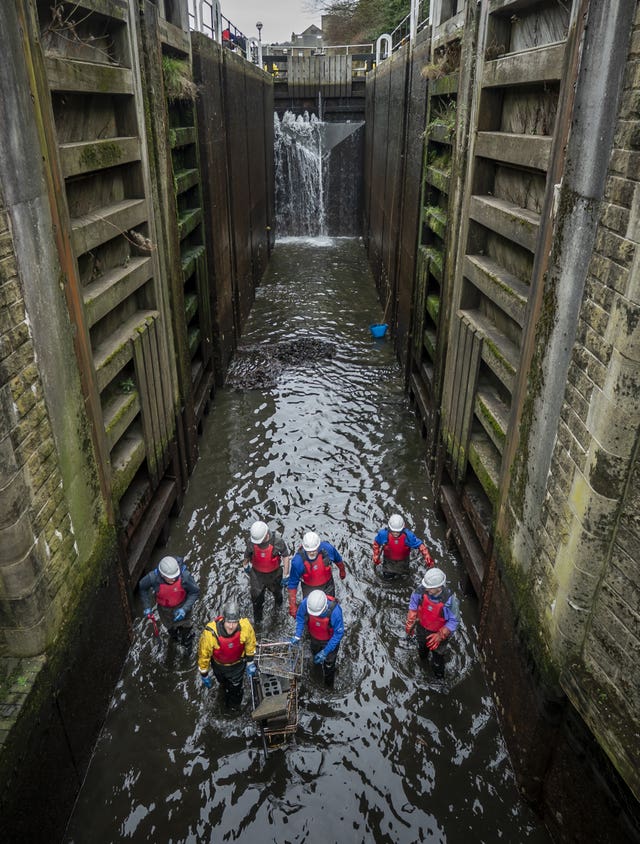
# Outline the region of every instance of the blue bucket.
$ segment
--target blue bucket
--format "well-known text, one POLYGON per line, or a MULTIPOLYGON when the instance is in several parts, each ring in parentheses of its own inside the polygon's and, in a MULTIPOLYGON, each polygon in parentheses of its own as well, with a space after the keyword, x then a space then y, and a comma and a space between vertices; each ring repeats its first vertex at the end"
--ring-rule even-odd
POLYGON ((388 326, 385 322, 382 324, 378 324, 370 325, 370 330, 373 337, 377 338, 381 338, 385 336, 388 326))

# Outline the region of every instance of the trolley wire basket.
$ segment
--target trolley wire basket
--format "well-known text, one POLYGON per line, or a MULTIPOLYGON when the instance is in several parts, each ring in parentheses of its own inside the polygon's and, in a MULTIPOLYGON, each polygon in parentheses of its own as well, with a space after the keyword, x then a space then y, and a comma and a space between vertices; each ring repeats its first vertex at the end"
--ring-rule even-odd
POLYGON ((259 671, 263 674, 292 679, 301 677, 303 669, 303 649, 299 646, 293 646, 288 642, 263 642, 257 644, 254 658, 259 671))

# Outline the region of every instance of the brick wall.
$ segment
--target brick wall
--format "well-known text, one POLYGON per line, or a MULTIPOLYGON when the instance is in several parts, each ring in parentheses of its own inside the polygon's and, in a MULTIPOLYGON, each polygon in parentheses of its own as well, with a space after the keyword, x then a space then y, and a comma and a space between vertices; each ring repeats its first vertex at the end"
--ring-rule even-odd
POLYGON ((26 311, 16 265, 10 220, 0 195, 0 585, 0 653, 16 656, 32 655, 43 652, 48 633, 56 622, 55 613, 48 612, 48 604, 58 606, 62 583, 71 588, 65 577, 77 561, 77 551, 58 464, 58 458, 38 372, 28 315, 26 311))
POLYGON ((539 569, 546 593, 557 597, 550 611, 556 654, 571 653, 571 662, 565 666, 563 683, 572 700, 636 792, 640 785, 637 766, 639 746, 638 737, 629 734, 628 725, 637 722, 640 706, 640 565, 640 465, 638 458, 640 420, 640 11, 637 11, 605 192, 594 250, 590 265, 545 500, 539 569))

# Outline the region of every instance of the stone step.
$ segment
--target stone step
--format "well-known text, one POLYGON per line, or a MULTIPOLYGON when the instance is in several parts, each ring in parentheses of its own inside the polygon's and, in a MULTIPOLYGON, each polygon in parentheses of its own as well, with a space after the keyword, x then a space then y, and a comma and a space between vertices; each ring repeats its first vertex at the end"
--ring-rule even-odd
POLYGON ((197 352, 201 341, 201 333, 200 328, 196 326, 197 327, 191 327, 188 331, 188 344, 191 358, 193 358, 197 352))
POLYGON ((175 185, 177 193, 180 194, 186 191, 195 185, 199 183, 199 171, 195 168, 178 171, 174 174, 175 185))
POLYGON ((500 264, 488 257, 479 255, 465 255, 464 276, 479 290, 522 327, 524 325, 529 287, 528 285, 502 268, 500 264))
POLYGON ((458 72, 452 73, 434 80, 429 81, 429 92, 431 96, 438 96, 449 95, 457 93, 458 87, 458 72))
POLYGON ((73 0, 73 9, 83 9, 93 12, 103 16, 113 18, 120 21, 128 22, 128 5, 122 0, 73 0))
POLYGON ((425 178, 427 182, 445 194, 449 194, 450 178, 450 173, 432 166, 427 167, 425 178))
POLYGON ((438 325, 439 319, 440 297, 435 294, 431 294, 427 296, 426 303, 426 308, 427 312, 431 317, 436 326, 438 325))
POLYGON ((430 124, 428 139, 443 144, 452 145, 452 139, 453 129, 438 123, 430 124))
POLYGON ((178 219, 179 236, 181 240, 188 236, 199 224, 202 218, 202 210, 198 207, 193 209, 189 209, 181 213, 178 219))
POLYGON ((186 295, 184 300, 185 310, 185 320, 188 325, 192 319, 197 312, 198 308, 198 298, 195 293, 191 293, 186 295))
POLYGON ((197 261, 204 253, 204 246, 200 245, 183 250, 181 256, 183 279, 185 281, 192 275, 196 268, 197 261))
POLYGON ((468 450, 469 462, 473 469, 477 478, 493 506, 496 506, 498 497, 501 462, 501 455, 484 431, 473 432, 470 439, 468 450))
POLYGON ((429 260, 429 271, 440 284, 442 284, 443 276, 443 257, 442 252, 436 249, 432 246, 428 246, 426 250, 427 256, 429 260))
POLYGON ((565 47, 565 41, 506 55, 485 63, 482 78, 482 87, 505 87, 557 81, 561 80, 565 47))
POLYGON ((177 127, 170 130, 170 144, 171 148, 177 148, 193 144, 196 142, 196 129, 192 126, 188 126, 184 127, 177 127))
POLYGON ((423 344, 425 349, 431 360, 435 362, 436 352, 436 331, 432 329, 425 329, 423 333, 423 344))
POLYGON ((103 410, 103 420, 109 448, 111 450, 131 424, 140 410, 139 394, 134 388, 131 392, 126 392, 115 393, 109 400, 103 410))
POLYGON ((491 196, 476 195, 471 197, 469 215, 474 221, 533 252, 535 251, 540 221, 540 215, 536 212, 525 209, 508 201, 491 196))
POLYGON ((438 207, 430 206, 424 208, 424 219, 429 228, 440 238, 444 241, 446 234, 447 215, 445 211, 438 207))
POLYGON ((551 136, 482 131, 477 133, 475 152, 477 156, 489 159, 544 171, 548 169, 550 157, 552 140, 551 136))
POLYGON ((152 277, 153 271, 152 259, 148 257, 135 257, 130 259, 127 265, 110 270, 87 285, 83 291, 83 298, 88 327, 92 326, 120 303, 148 281, 152 277))
POLYGON ((145 458, 146 454, 144 439, 139 426, 133 425, 121 438, 111 453, 111 470, 112 492, 115 500, 120 500, 145 458))
POLYGON ((476 396, 475 409, 476 416, 500 454, 503 452, 509 421, 510 410, 490 385, 485 384, 479 386, 476 396))
POLYGON ((99 390, 102 391, 122 368, 131 360, 133 352, 130 341, 139 330, 143 330, 155 318, 159 315, 157 311, 147 310, 138 311, 130 317, 114 332, 94 349, 93 356, 99 390))
POLYGON ((148 219, 146 200, 142 199, 126 199, 96 209, 92 212, 83 216, 71 219, 72 235, 72 243, 76 256, 80 255, 126 232, 130 229, 144 222, 148 219))
POLYGON ((482 359, 510 393, 512 395, 515 385, 515 378, 519 362, 520 354, 518 347, 502 333, 486 315, 477 310, 466 310, 461 312, 475 329, 480 332, 483 339, 482 350, 482 359))
POLYGON ((133 95, 134 87, 132 71, 128 68, 115 65, 83 61, 63 58, 52 55, 45 55, 45 66, 50 90, 54 91, 97 94, 116 94, 133 95))
POLYGON ((139 137, 128 136, 96 140, 60 144, 59 149, 62 171, 65 178, 112 167, 140 160, 141 154, 139 137))

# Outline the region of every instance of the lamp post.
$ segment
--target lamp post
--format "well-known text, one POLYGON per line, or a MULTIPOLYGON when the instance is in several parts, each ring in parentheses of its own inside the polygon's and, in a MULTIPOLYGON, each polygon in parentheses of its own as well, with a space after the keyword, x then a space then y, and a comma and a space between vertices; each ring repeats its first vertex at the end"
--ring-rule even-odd
POLYGON ((258 65, 261 69, 263 65, 262 51, 261 32, 263 26, 263 22, 259 21, 255 24, 258 31, 258 65))

